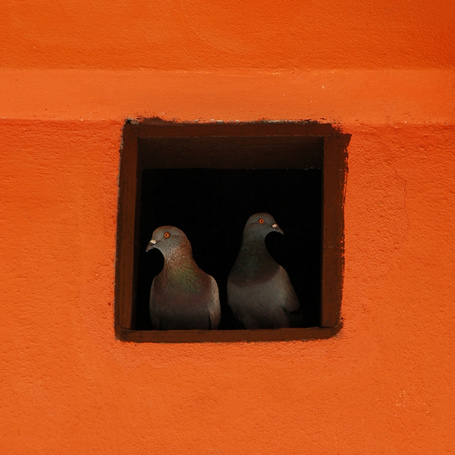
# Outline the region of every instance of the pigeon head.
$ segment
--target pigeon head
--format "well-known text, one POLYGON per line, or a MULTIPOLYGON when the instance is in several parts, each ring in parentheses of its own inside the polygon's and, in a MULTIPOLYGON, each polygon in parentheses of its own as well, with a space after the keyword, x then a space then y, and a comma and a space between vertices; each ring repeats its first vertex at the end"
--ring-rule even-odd
POLYGON ((182 249, 183 246, 191 249, 189 241, 184 232, 173 226, 162 226, 154 230, 151 240, 146 248, 146 252, 147 252, 153 249, 159 249, 164 256, 170 255, 178 249, 182 249))
POLYGON ((276 222, 272 215, 265 213, 257 213, 250 216, 247 221, 244 230, 244 235, 250 235, 259 236, 265 238, 269 233, 273 232, 277 232, 283 235, 283 232, 276 222))

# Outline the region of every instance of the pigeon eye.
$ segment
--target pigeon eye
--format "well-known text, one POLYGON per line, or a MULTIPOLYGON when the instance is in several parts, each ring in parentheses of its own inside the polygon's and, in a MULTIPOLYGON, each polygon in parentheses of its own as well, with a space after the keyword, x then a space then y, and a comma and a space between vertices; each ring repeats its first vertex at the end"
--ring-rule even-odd
POLYGON ((163 235, 163 237, 167 239, 168 238, 170 237, 170 233, 169 232, 165 232, 163 235))
POLYGON ((265 222, 263 218, 259 218, 258 222, 261 224, 265 224, 263 223, 265 222))

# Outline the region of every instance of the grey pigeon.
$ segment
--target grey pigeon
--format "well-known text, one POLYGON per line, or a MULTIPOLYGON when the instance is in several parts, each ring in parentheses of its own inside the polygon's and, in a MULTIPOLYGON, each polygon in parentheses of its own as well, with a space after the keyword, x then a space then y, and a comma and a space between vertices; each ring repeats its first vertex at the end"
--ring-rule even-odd
POLYGON ((191 245, 186 235, 178 228, 171 226, 161 226, 154 231, 146 250, 156 249, 160 250, 164 257, 164 265, 162 271, 154 278, 151 286, 149 306, 153 328, 166 330, 177 329, 216 329, 219 324, 221 315, 218 286, 214 278, 201 270, 193 259, 191 245))
POLYGON ((242 244, 235 263, 229 275, 227 285, 227 294, 228 304, 236 318, 243 324, 246 329, 275 328, 298 326, 302 324, 302 313, 297 296, 285 269, 272 258, 266 248, 265 239, 270 232, 284 233, 269 213, 258 213, 249 217, 244 228, 242 244))

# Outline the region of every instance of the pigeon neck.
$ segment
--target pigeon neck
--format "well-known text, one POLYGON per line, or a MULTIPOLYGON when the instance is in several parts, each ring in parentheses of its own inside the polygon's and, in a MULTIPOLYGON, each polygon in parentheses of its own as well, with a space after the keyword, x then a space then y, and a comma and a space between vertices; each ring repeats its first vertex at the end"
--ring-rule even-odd
POLYGON ((164 255, 164 269, 168 269, 172 270, 176 268, 180 268, 185 267, 191 268, 194 263, 191 247, 188 245, 180 245, 179 247, 167 251, 164 255))
POLYGON ((193 254, 189 245, 181 245, 180 247, 167 252, 164 258, 163 274, 167 276, 185 276, 187 277, 196 276, 199 268, 193 258, 193 254))
POLYGON ((168 251, 164 258, 164 265, 161 274, 162 279, 166 281, 169 280, 176 286, 176 291, 181 287, 186 289, 196 287, 200 280, 203 273, 194 261, 192 254, 191 247, 186 245, 172 251, 168 251))
POLYGON ((238 267, 253 273, 260 273, 265 270, 269 270, 279 265, 272 258, 267 250, 264 236, 244 235, 241 249, 238 256, 238 267))

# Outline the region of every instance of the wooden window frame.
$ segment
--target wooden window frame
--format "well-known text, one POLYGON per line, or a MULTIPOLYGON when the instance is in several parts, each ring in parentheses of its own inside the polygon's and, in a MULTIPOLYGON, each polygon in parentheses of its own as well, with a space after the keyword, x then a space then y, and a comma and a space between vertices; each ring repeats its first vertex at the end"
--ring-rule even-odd
POLYGON ((340 319, 344 266, 344 202, 347 171, 347 146, 351 137, 328 124, 307 121, 297 122, 193 123, 168 122, 155 119, 128 120, 124 125, 122 148, 120 152, 120 165, 115 299, 115 333, 117 338, 123 341, 144 342, 224 342, 301 340, 329 338, 338 332, 343 324, 340 319), (177 167, 212 167, 215 161, 217 167, 228 169, 233 167, 236 157, 228 152, 231 143, 244 140, 260 146, 249 155, 242 157, 242 164, 247 168, 256 154, 260 154, 263 168, 310 167, 322 168, 322 248, 321 309, 320 326, 314 327, 250 330, 132 330, 138 246, 136 241, 139 221, 140 177, 143 169, 175 166, 175 156, 180 160, 177 167), (264 147, 264 143, 271 143, 275 140, 290 144, 302 140, 323 140, 322 153, 311 151, 296 154, 292 151, 281 156, 273 152, 273 147, 264 147), (202 138, 207 147, 199 147, 190 154, 184 153, 178 154, 179 144, 196 137, 202 138), (144 151, 142 144, 151 139, 161 146, 149 153, 144 151), (169 149, 178 150, 171 163, 166 159, 169 149))

